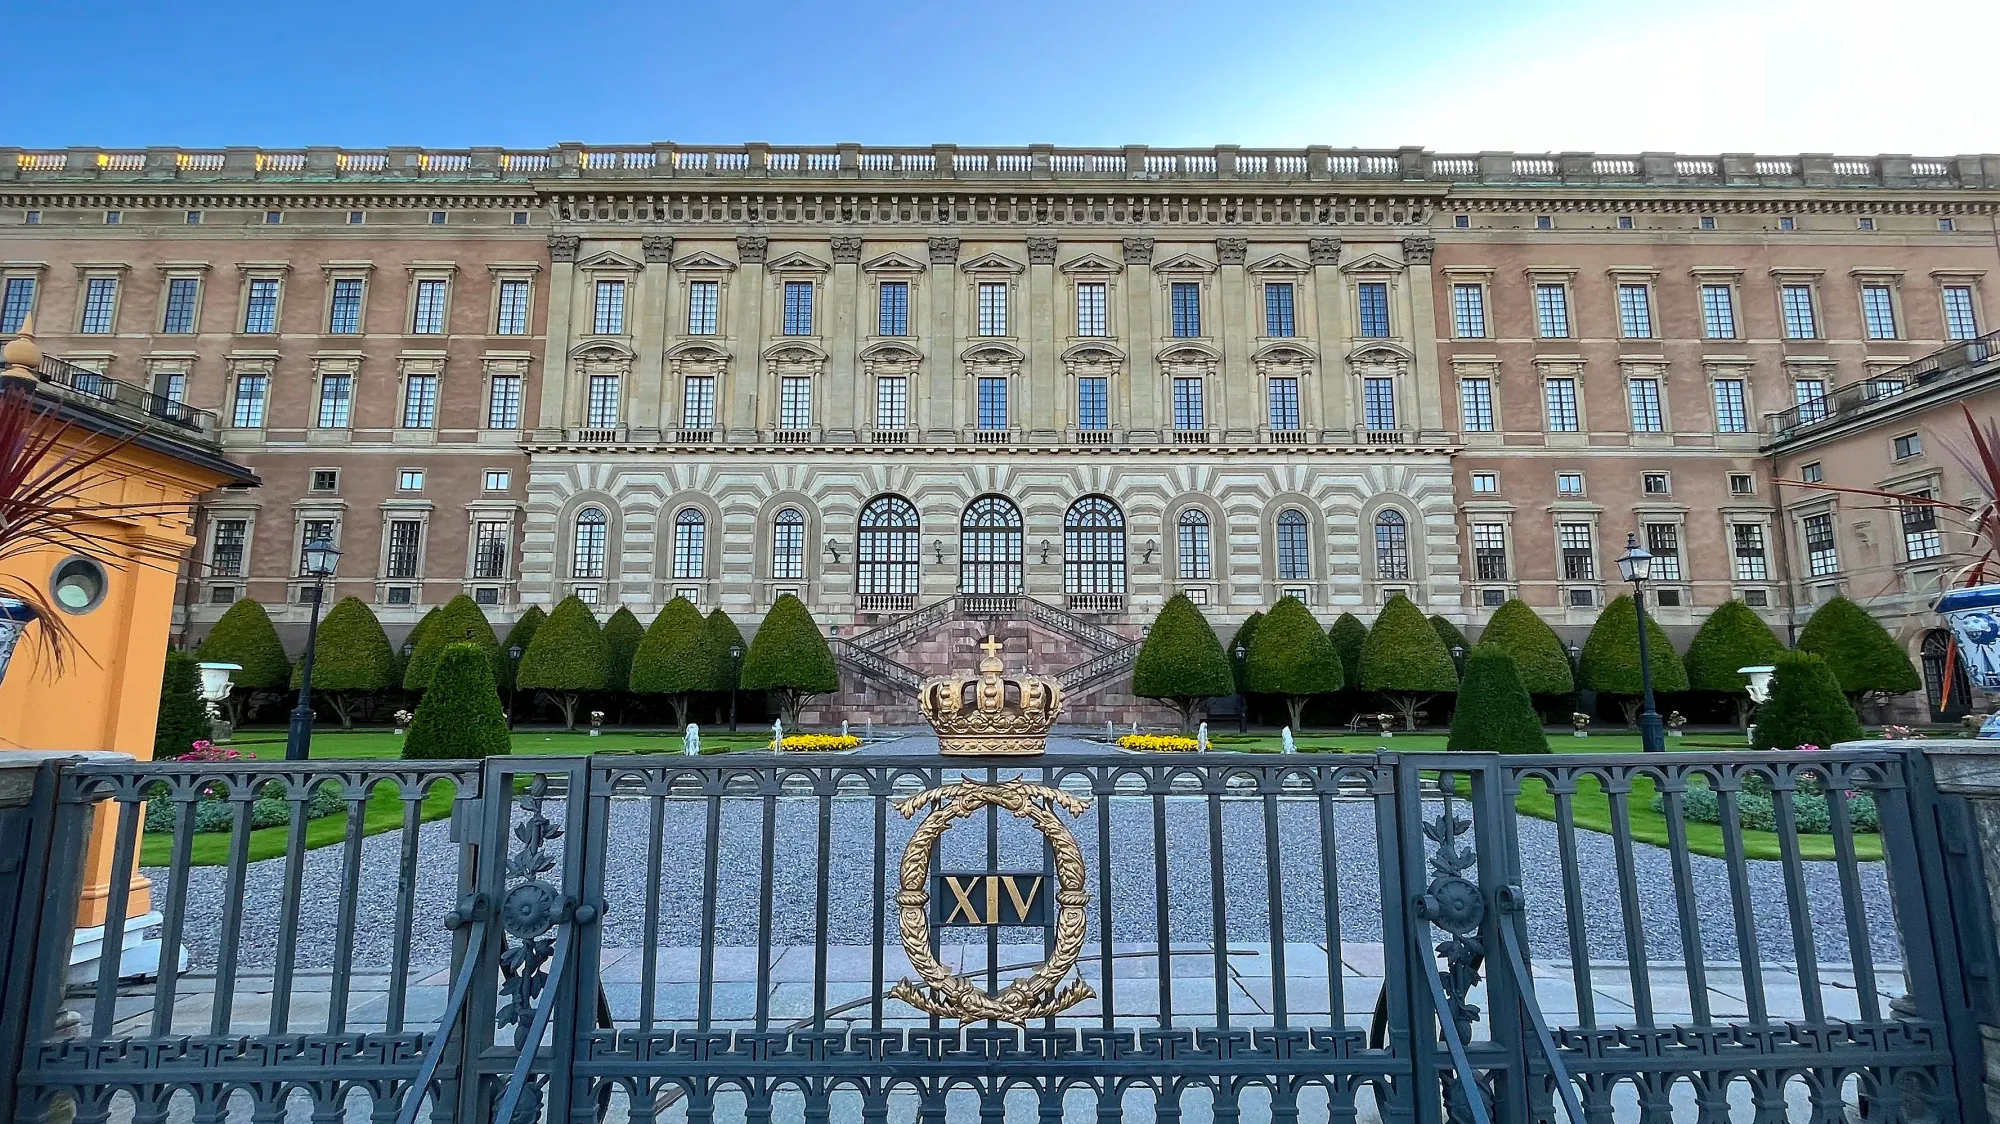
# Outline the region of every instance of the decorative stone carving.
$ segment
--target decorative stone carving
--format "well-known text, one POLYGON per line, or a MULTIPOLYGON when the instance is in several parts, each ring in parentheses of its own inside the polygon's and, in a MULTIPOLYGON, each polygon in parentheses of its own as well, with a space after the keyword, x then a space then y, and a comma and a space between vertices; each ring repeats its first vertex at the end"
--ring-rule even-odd
POLYGON ((648 235, 642 237, 642 247, 644 260, 648 264, 667 264, 671 263, 675 240, 671 235, 648 235))
POLYGON ((737 236, 736 243, 740 260, 746 264, 761 264, 765 262, 767 254, 768 240, 765 236, 737 236))
POLYGON ((1243 265, 1247 255, 1247 238, 1217 238, 1215 244, 1219 263, 1223 265, 1243 265))
POLYGON ((953 265, 957 262, 960 250, 960 238, 938 236, 929 238, 928 243, 929 258, 932 265, 953 265))
POLYGON ((1338 237, 1317 237, 1308 240, 1308 250, 1310 263, 1314 266, 1338 266, 1343 244, 1338 237))
POLYGON ((855 235, 836 235, 831 238, 831 247, 834 263, 839 264, 855 264, 859 262, 863 243, 862 237, 855 235))
POLYGON ((546 239, 552 262, 575 262, 580 248, 580 237, 575 235, 553 234, 546 239))
POLYGON ((1123 241, 1123 260, 1128 265, 1150 265, 1153 256, 1155 241, 1149 237, 1125 237, 1123 241))
POLYGON ((1429 265, 1432 261, 1436 242, 1434 237, 1426 236, 1411 236, 1402 239, 1402 249, 1405 262, 1410 265, 1429 265))
POLYGON ((1053 264, 1059 247, 1059 238, 1052 236, 1028 236, 1027 243, 1030 264, 1045 265, 1053 264))

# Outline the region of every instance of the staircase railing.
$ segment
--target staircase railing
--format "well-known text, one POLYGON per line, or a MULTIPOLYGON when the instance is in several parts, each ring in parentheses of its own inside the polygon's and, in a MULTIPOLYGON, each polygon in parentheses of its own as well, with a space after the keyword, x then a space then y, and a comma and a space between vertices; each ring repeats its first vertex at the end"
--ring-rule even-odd
POLYGON ((1121 673, 1135 661, 1139 645, 1131 644, 1123 649, 1101 654, 1080 664, 1056 672, 1055 677, 1067 692, 1079 693, 1121 673))
POLYGON ((1009 597, 975 594, 955 594, 869 631, 847 638, 831 638, 828 643, 837 660, 857 670, 863 677, 881 685, 914 691, 924 678, 918 671, 882 653, 882 648, 906 636, 928 630, 960 613, 975 616, 993 615, 1000 600, 1010 601, 1031 620, 1089 646, 1098 653, 1084 662, 1053 673, 1067 691, 1081 692, 1123 672, 1134 663, 1140 644, 1133 639, 1081 619, 1059 607, 1023 594, 1009 597))
POLYGON ((910 667, 873 651, 858 647, 848 640, 831 637, 828 644, 837 662, 842 662, 854 668, 866 678, 888 686, 915 692, 923 677, 910 667))
POLYGON ((915 632, 925 630, 949 618, 955 611, 956 597, 948 597, 909 614, 849 638, 849 643, 862 650, 878 651, 887 644, 915 632))
POLYGON ((1036 621, 1080 640, 1101 652, 1114 651, 1134 643, 1130 638, 1109 629, 1085 621, 1061 608, 1033 598, 1023 598, 1028 617, 1036 621))

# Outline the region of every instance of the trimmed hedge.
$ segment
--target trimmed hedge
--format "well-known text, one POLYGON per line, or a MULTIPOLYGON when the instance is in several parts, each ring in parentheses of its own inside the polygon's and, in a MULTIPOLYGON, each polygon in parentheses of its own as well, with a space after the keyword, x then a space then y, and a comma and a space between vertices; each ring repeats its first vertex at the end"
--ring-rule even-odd
POLYGON ((168 650, 165 655, 153 753, 154 760, 187 754, 196 740, 209 740, 213 734, 212 724, 200 694, 200 675, 196 659, 186 651, 168 650))
POLYGON ((446 645, 436 654, 429 685, 405 735, 402 757, 414 759, 441 760, 475 759, 510 753, 511 739, 493 675, 491 654, 477 643, 462 642, 446 645))
POLYGON ((240 600, 231 605, 210 630, 195 651, 196 662, 219 662, 240 664, 242 669, 232 674, 232 681, 238 691, 285 690, 290 684, 292 669, 291 663, 264 607, 256 601, 240 600))
POLYGON ((1448 654, 1454 647, 1468 650, 1473 646, 1462 631, 1451 621, 1439 614, 1433 614, 1428 619, 1431 626, 1445 647, 1448 654))
MULTIPOLYGON (((313 686, 315 700, 323 698, 334 708, 343 728, 352 728, 355 709, 365 695, 389 689, 400 684, 396 656, 380 623, 370 607, 358 597, 349 596, 336 603, 320 623, 314 647, 313 686)), ((303 685, 303 660, 293 669, 291 684, 295 689, 303 685)))
POLYGON ((1465 675, 1460 687, 1446 749, 1509 753, 1550 753, 1541 722, 1511 654, 1501 647, 1482 644, 1471 649, 1465 656, 1465 675))
POLYGON ((1416 710, 1430 695, 1454 693, 1458 688, 1458 672, 1445 643, 1414 603, 1399 593, 1386 603, 1371 629, 1361 655, 1361 688, 1385 695, 1403 716, 1405 729, 1414 731, 1416 710))
POLYGON ((674 710, 676 725, 685 727, 690 697, 695 693, 710 690, 726 673, 719 672, 707 622, 691 602, 677 596, 664 607, 644 636, 636 652, 629 681, 631 691, 666 695, 674 710))
MULTIPOLYGON (((442 606, 434 606, 414 625, 395 649, 398 659, 397 684, 404 683, 416 649, 421 646, 423 636, 441 614, 442 606)), ((538 614, 537 620, 542 619, 539 608, 531 608, 530 613, 538 614)), ((511 685, 511 670, 506 680, 511 685)), ((525 641, 521 644, 525 651, 525 641)))
POLYGON ((1917 691, 1923 683, 1904 649, 1867 611, 1843 595, 1832 599, 1815 611, 1798 637, 1798 650, 1814 652, 1824 657, 1840 688, 1856 704, 1868 691, 1895 694, 1917 691))
POLYGON ((574 729, 580 694, 605 688, 610 655, 602 631, 591 608, 574 595, 563 600, 536 632, 518 667, 516 682, 519 688, 543 691, 557 703, 563 713, 566 729, 574 729))
POLYGON ((1361 654, 1369 634, 1369 627, 1351 612, 1343 612, 1329 630, 1329 639, 1341 663, 1345 687, 1349 690, 1358 690, 1361 682, 1361 654))
MULTIPOLYGON (((1601 612, 1583 647, 1578 669, 1582 687, 1609 695, 1640 696, 1643 692, 1638 653, 1638 631, 1635 603, 1630 595, 1620 595, 1601 612)), ((1689 689, 1685 668, 1669 637, 1653 616, 1647 617, 1649 659, 1655 695, 1677 693, 1689 689)))
POLYGON ((1508 601, 1495 611, 1480 634, 1479 645, 1502 648, 1512 656, 1524 688, 1532 695, 1569 696, 1575 688, 1569 657, 1561 639, 1542 617, 1517 597, 1508 601))
POLYGON ((1785 649, 1767 623, 1741 600, 1731 600, 1717 607, 1704 622, 1691 642, 1684 663, 1690 689, 1742 695, 1748 679, 1737 670, 1742 667, 1771 664, 1785 649))
POLYGON ((1312 697, 1340 690, 1345 683, 1340 663, 1329 638, 1305 606, 1295 598, 1285 597, 1264 615, 1254 631, 1247 658, 1247 681, 1252 692, 1284 696, 1292 730, 1300 730, 1304 707, 1312 697))
POLYGON ((512 625, 501 644, 503 657, 501 673, 498 680, 499 686, 510 689, 516 686, 514 679, 518 669, 518 662, 511 654, 512 649, 518 646, 524 658, 536 632, 547 619, 547 614, 538 606, 530 606, 512 625))
POLYGON ((1153 624, 1135 660, 1132 677, 1133 693, 1139 697, 1165 700, 1180 712, 1182 733, 1189 731, 1195 713, 1210 698, 1234 693, 1234 671, 1213 630, 1201 612, 1184 594, 1177 594, 1168 601, 1153 624))
POLYGON ((422 633, 408 663, 403 682, 405 689, 420 690, 428 688, 443 651, 454 644, 471 643, 487 654, 490 677, 496 685, 505 677, 504 667, 509 662, 501 653, 498 641, 483 611, 469 595, 461 594, 454 597, 420 624, 422 633))
POLYGON ((638 648, 644 637, 645 628, 628 607, 620 606, 605 623, 602 632, 608 656, 604 689, 623 692, 630 689, 630 672, 638 648))
POLYGON ((1828 750, 1837 742, 1859 740, 1865 735, 1827 660, 1813 652, 1797 651, 1782 653, 1772 661, 1776 669, 1771 682, 1769 699, 1759 709, 1752 742, 1753 749, 1791 749, 1808 743, 1828 750))
POLYGON ((745 656, 742 672, 742 687, 747 690, 771 692, 778 700, 781 716, 796 727, 798 710, 807 697, 839 691, 840 681, 830 648, 808 610, 796 596, 787 593, 778 599, 756 633, 745 656))
POLYGON ((1249 686, 1248 665, 1248 653, 1252 648, 1256 631, 1265 617, 1261 610, 1251 613, 1239 626, 1225 649, 1232 660, 1232 670, 1238 692, 1246 695, 1253 689, 1249 686), (1244 657, 1239 659, 1235 653, 1238 648, 1244 649, 1244 657))
POLYGON ((721 692, 733 691, 738 687, 739 665, 748 648, 739 628, 723 609, 717 607, 707 615, 705 626, 710 646, 716 660, 717 678, 711 689, 721 692), (732 645, 739 649, 739 655, 734 658, 729 655, 732 645))

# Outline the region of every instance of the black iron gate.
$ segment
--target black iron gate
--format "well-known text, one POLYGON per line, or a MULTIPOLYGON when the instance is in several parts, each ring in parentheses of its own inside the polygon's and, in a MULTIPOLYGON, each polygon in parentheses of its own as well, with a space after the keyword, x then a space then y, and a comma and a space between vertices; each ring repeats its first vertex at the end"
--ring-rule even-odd
POLYGON ((1608 755, 1059 755, 986 769, 943 758, 612 755, 437 764, 73 765, 46 769, 24 856, 0 1036, 0 1101, 19 1119, 316 1121, 862 1120, 1333 1121, 1372 1117, 1401 1124, 1698 1119, 1833 1120, 1847 1107, 1890 1119, 1984 1121, 1975 1007, 1986 1002, 1992 939, 1963 808, 1939 801, 1913 753, 1608 755), (153 907, 164 946, 189 949, 189 971, 127 982, 115 944, 87 979, 67 977, 91 824, 119 870, 141 859, 152 886, 112 885, 108 931, 153 907), (919 832, 924 816, 949 804, 950 822, 919 832))

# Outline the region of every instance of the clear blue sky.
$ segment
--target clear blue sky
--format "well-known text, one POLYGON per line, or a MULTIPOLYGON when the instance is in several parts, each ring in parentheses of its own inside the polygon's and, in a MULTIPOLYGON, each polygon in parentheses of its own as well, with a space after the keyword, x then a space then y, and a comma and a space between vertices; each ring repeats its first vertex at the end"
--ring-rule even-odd
POLYGON ((0 0, 12 57, 46 60, 10 75, 1 143, 30 147, 175 145, 542 146, 556 142, 682 142, 1060 144, 1425 146, 1438 149, 1912 152, 1931 155, 2000 150, 2000 122, 1979 56, 1953 47, 2000 40, 2000 4, 1990 0, 1676 0, 1434 0, 1429 4, 1312 0, 1296 5, 1034 0, 1000 3, 628 2, 205 0, 0 0))

